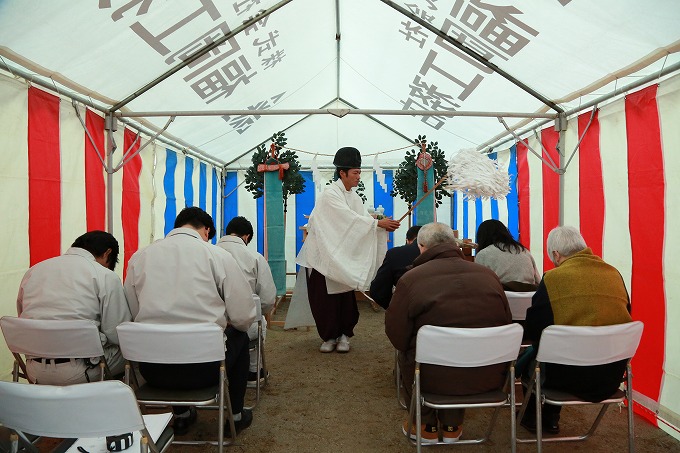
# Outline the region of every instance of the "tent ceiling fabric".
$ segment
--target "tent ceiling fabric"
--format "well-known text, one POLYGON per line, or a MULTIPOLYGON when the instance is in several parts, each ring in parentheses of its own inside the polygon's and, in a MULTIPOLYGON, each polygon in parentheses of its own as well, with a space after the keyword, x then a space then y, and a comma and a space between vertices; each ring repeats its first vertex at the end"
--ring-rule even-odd
MULTIPOLYGON (((399 110, 542 112, 551 111, 541 101, 484 66, 381 0, 292 0, 201 58, 130 101, 122 112, 347 108, 399 110)), ((514 2, 507 0, 412 0, 394 3, 481 54, 499 68, 567 110, 668 65, 678 61, 680 11, 675 0, 638 1, 634 0, 541 0, 514 2)), ((254 15, 280 4, 271 0, 197 0, 175 1, 143 0, 51 0, 7 0, 0 2, 0 54, 9 66, 19 66, 47 78, 57 91, 72 91, 92 98, 106 108, 126 98, 209 43, 234 30, 254 15)), ((481 144, 505 130, 496 118, 376 115, 374 120, 293 115, 177 117, 167 133, 224 162, 233 161, 281 129, 298 139, 288 145, 328 155, 338 147, 358 141, 373 152, 400 147, 421 133, 438 142, 448 152, 481 144)), ((402 159, 402 152, 382 155, 381 162, 394 165, 402 159)), ((160 128, 168 119, 157 116, 143 120, 160 128)), ((510 127, 523 120, 509 117, 510 127)), ((331 159, 319 156, 320 165, 331 159)), ((310 162, 307 153, 300 160, 310 162)))

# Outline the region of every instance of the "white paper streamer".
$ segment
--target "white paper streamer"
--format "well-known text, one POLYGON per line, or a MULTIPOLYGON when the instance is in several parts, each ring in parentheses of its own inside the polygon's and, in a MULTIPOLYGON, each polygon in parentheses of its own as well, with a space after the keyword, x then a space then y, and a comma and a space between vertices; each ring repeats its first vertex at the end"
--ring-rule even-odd
POLYGON ((315 154, 313 158, 311 163, 312 177, 314 183, 316 187, 317 192, 321 192, 323 183, 322 178, 320 172, 318 168, 317 158, 318 154, 315 154))
POLYGON ((503 200, 510 190, 509 175, 506 170, 497 160, 489 158, 473 149, 464 149, 451 156, 448 166, 448 175, 447 188, 451 190, 460 191, 466 199, 471 200, 478 198, 486 199, 491 198, 503 200))
POLYGON ((374 158, 373 167, 373 169, 376 175, 376 178, 381 187, 382 187, 383 191, 387 193, 387 185, 385 181, 385 176, 383 172, 383 170, 378 162, 378 155, 376 154, 374 158))

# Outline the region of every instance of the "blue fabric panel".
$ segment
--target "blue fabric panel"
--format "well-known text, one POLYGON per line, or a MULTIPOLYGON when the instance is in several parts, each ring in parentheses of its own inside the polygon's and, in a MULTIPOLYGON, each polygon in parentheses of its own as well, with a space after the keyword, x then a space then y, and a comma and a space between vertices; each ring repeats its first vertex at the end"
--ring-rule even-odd
POLYGON ((468 211, 470 204, 470 202, 464 199, 463 202, 463 227, 462 231, 463 235, 461 239, 468 238, 469 238, 468 231, 468 211))
POLYGON ((454 230, 458 230, 458 219, 457 215, 458 209, 457 205, 458 203, 457 192, 453 191, 452 195, 451 212, 451 218, 452 216, 451 223, 452 227, 454 230))
POLYGON ((177 215, 177 211, 175 189, 175 174, 177 163, 177 154, 169 149, 166 149, 166 153, 165 172, 163 181, 164 191, 166 199, 166 203, 164 215, 164 234, 167 235, 173 228, 175 219, 177 215))
MULTIPOLYGON (((216 169, 212 167, 211 174, 211 192, 212 196, 211 211, 211 215, 216 224, 218 223, 217 220, 218 193, 218 181, 216 169)), ((221 235, 219 230, 216 235, 212 240, 212 243, 215 244, 217 240, 221 235)))
POLYGON ((225 233, 226 226, 230 220, 238 215, 238 201, 237 188, 238 184, 236 171, 226 172, 223 197, 223 209, 222 230, 219 236, 223 236, 225 233))
POLYGON ((205 163, 201 162, 199 164, 199 207, 204 210, 206 210, 206 205, 207 183, 207 167, 205 163))
MULTIPOLYGON (((490 201, 491 205, 491 218, 494 219, 498 220, 499 219, 499 215, 498 200, 492 198, 490 201)), ((490 153, 489 152, 488 157, 493 160, 497 159, 497 153, 493 152, 495 153, 490 153)))
POLYGON ((508 228, 513 237, 517 240, 519 237, 519 208, 517 184, 517 177, 518 173, 517 162, 517 154, 516 145, 513 145, 510 150, 511 153, 510 160, 508 167, 508 172, 510 176, 510 191, 506 198, 508 213, 508 228))
POLYGON ((185 174, 184 187, 185 207, 189 207, 194 206, 194 192, 192 180, 194 160, 189 157, 185 157, 185 174))
POLYGON ((315 201, 315 188, 311 171, 302 171, 300 173, 304 179, 305 188, 304 192, 295 195, 295 217, 296 239, 296 257, 299 252, 303 243, 303 231, 299 228, 307 224, 308 219, 303 216, 309 215, 314 207, 315 201))
POLYGON ((264 195, 256 199, 257 209, 257 225, 255 233, 257 237, 257 252, 264 255, 264 195))
POLYGON ((483 203, 481 199, 477 198, 475 201, 475 225, 476 223, 475 231, 470 233, 476 237, 476 232, 479 226, 482 222, 484 220, 483 217, 483 203))
MULTIPOLYGON (((384 191, 382 187, 378 182, 376 173, 373 171, 374 197, 373 206, 376 208, 381 205, 384 207, 384 215, 390 217, 394 218, 394 199, 390 194, 393 189, 393 170, 383 170, 385 177, 385 182, 387 186, 387 192, 384 191)), ((393 233, 391 231, 388 235, 389 237, 388 248, 392 248, 394 245, 393 233)))

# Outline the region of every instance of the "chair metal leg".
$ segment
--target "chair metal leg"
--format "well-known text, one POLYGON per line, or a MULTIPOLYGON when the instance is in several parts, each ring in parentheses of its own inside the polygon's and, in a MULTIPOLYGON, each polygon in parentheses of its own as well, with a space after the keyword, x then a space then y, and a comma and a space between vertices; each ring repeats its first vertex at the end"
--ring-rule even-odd
MULTIPOLYGON (((100 377, 99 381, 103 381, 105 380, 105 376, 107 372, 107 367, 104 361, 102 361, 104 360, 100 361, 98 367, 99 365, 100 373, 100 377)), ((110 377, 110 373, 109 371, 109 375, 110 377)))
MULTIPOLYGON (((422 417, 422 403, 420 391, 420 371, 418 366, 415 371, 415 384, 416 420, 415 424, 416 436, 416 445, 417 453, 421 453, 422 439, 421 433, 422 417)), ((410 430, 409 435, 410 437, 410 430)))
MULTIPOLYGON (((220 390, 219 397, 218 420, 218 453, 223 453, 224 435, 224 416, 225 396, 227 384, 226 369, 223 364, 220 368, 220 390)), ((226 398, 229 402, 228 406, 229 414, 228 414, 230 426, 230 430, 232 441, 235 441, 236 431, 232 413, 231 404, 228 394, 227 393, 226 398)))
POLYGON ((413 422, 416 412, 416 406, 418 405, 418 401, 416 398, 416 385, 415 380, 412 386, 411 396, 411 400, 409 406, 407 422, 406 438, 409 443, 413 444, 414 442, 410 436, 413 426, 413 422))
POLYGON ((140 448, 142 453, 148 452, 149 450, 153 453, 160 453, 160 452, 157 446, 154 442, 148 442, 151 437, 147 429, 145 428, 141 431, 140 448), (146 445, 143 444, 146 443, 146 445))
POLYGON ((542 453, 542 407, 541 378, 540 367, 537 362, 535 370, 535 383, 536 395, 535 399, 536 405, 536 428, 537 450, 538 453, 542 453))
POLYGON ((516 408, 516 404, 515 400, 516 396, 515 391, 515 367, 513 362, 510 367, 510 375, 508 380, 508 384, 510 387, 510 398, 511 420, 511 453, 516 453, 516 414, 515 412, 516 408))
POLYGON ((256 374, 257 372, 255 391, 256 392, 255 401, 252 405, 244 408, 252 410, 256 407, 260 400, 262 386, 260 382, 260 370, 263 370, 264 374, 264 384, 267 385, 268 381, 267 371, 264 351, 263 346, 262 321, 258 320, 258 329, 256 347, 257 365, 256 374))
POLYGON ((34 442, 38 442, 36 441, 41 438, 39 437, 32 440, 28 438, 26 434, 22 432, 17 432, 18 436, 19 434, 20 444, 23 444, 22 451, 24 448, 28 451, 34 453, 39 453, 39 449, 36 447, 34 442))
POLYGON ((634 418, 633 414, 632 381, 632 372, 631 365, 629 360, 627 365, 626 376, 626 388, 625 392, 628 409, 628 445, 629 453, 635 453, 634 436, 634 418))
MULTIPOLYGON (((262 366, 263 371, 264 370, 264 385, 265 387, 269 384, 268 369, 266 363, 266 352, 264 348, 264 339, 262 335, 263 330, 260 324, 260 355, 262 366)), ((258 381, 259 383, 259 378, 258 381)))
POLYGON ((148 439, 146 436, 142 436, 142 437, 140 440, 140 453, 148 453, 149 449, 148 439))

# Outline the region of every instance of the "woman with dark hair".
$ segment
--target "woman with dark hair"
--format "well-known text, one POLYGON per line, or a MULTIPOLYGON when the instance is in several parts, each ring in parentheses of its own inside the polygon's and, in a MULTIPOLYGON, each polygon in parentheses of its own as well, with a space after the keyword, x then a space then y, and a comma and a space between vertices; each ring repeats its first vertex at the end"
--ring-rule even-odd
POLYGON ((476 239, 478 246, 475 258, 475 262, 489 268, 495 272, 506 290, 515 291, 534 291, 540 282, 541 278, 531 253, 520 243, 514 239, 506 226, 500 221, 492 219, 482 222, 478 227, 476 239))

